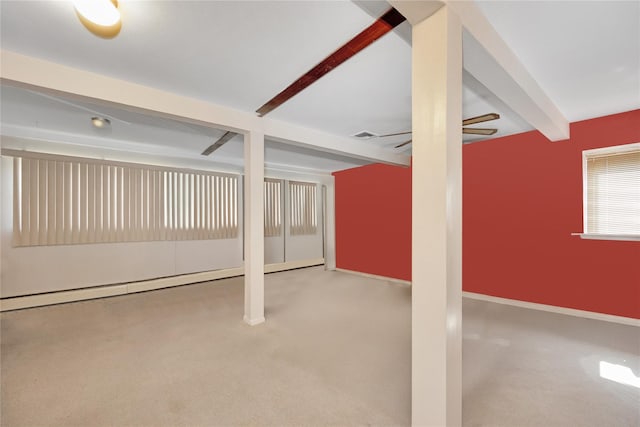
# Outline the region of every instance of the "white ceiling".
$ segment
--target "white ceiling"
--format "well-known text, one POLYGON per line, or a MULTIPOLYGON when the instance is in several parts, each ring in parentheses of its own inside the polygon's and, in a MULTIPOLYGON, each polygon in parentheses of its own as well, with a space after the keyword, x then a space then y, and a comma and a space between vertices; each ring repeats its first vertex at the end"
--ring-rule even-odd
MULTIPOLYGON (((203 157, 201 153, 223 135, 224 131, 168 119, 123 110, 116 107, 107 107, 45 94, 35 91, 3 85, 0 106, 2 113, 2 135, 59 142, 71 145, 81 145, 98 149, 118 150, 142 154, 159 154, 170 157, 201 161, 205 159, 234 166, 243 166, 243 137, 239 134, 208 157, 203 157), (90 120, 93 115, 107 118, 112 122, 108 128, 100 129, 93 127, 90 120)), ((368 162, 334 154, 287 145, 267 140, 265 146, 265 162, 270 168, 323 173, 359 166, 368 162)))
POLYGON ((477 2, 482 11, 498 32, 516 54, 538 83, 570 122, 587 119, 640 108, 640 1, 481 1, 477 2))
MULTIPOLYGON (((123 23, 122 32, 113 40, 103 40, 87 32, 77 19, 70 1, 5 1, 0 2, 0 46, 5 49, 250 112, 254 110, 371 23, 377 11, 387 9, 387 2, 265 1, 145 1, 119 0, 123 23)), ((512 1, 508 2, 479 2, 481 9, 567 118, 575 120, 639 108, 640 2, 534 2, 512 1)), ((411 50, 408 23, 393 31, 268 115, 275 118, 347 137, 365 129, 380 135, 411 129, 411 50)), ((2 88, 2 128, 35 127, 40 131, 73 133, 95 141, 120 142, 124 150, 133 147, 184 156, 196 156, 223 132, 104 107, 92 108, 116 118, 110 135, 98 134, 88 124, 89 111, 37 95, 2 88)), ((485 126, 499 128, 498 137, 532 129, 470 75, 464 73, 463 109, 465 118, 496 111, 503 117, 485 126)), ((269 142, 265 159, 273 163, 324 170, 337 170, 359 165, 363 162, 301 149, 269 142)), ((219 161, 240 162, 242 155, 239 137, 210 156, 219 161)), ((393 150, 407 136, 374 138, 366 142, 393 150)), ((465 137, 466 142, 485 138, 465 137)), ((81 107, 93 106, 73 101, 81 107)))

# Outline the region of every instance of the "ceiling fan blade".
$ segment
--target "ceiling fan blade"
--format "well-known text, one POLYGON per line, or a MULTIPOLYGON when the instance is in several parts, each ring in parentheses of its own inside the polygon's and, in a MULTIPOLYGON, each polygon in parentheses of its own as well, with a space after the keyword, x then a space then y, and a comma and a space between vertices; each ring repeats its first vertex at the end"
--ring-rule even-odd
POLYGON ((388 137, 402 135, 410 134, 413 132, 411 131, 406 131, 404 132, 392 133, 390 134, 378 135, 375 137, 388 137))
POLYGON ((255 112, 261 117, 278 107, 353 56, 406 20, 395 8, 391 9, 369 26, 294 82, 262 106, 255 112))
POLYGON ((483 115, 463 120, 462 124, 467 125, 484 122, 499 119, 500 115, 496 113, 491 113, 483 115))
POLYGON ((462 131, 463 134, 485 135, 492 135, 496 133, 498 129, 493 129, 473 128, 463 128, 462 131))
POLYGON ((404 142, 400 144, 395 146, 394 148, 400 148, 411 143, 412 141, 412 139, 409 140, 404 142))
POLYGON ((202 155, 207 156, 209 155, 219 148, 238 134, 234 132, 228 131, 220 137, 215 143, 211 145, 207 148, 201 153, 202 155))

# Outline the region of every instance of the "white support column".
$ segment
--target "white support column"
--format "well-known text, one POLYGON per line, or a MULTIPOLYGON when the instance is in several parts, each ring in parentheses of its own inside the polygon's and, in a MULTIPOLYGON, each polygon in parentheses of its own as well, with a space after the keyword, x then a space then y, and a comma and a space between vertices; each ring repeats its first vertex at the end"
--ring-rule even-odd
POLYGON ((263 190, 264 174, 264 133, 251 131, 244 136, 244 225, 245 259, 244 263, 245 275, 245 287, 244 292, 245 302, 244 321, 250 325, 256 325, 264 322, 264 226, 263 190))
POLYGON ((326 183, 326 198, 325 200, 326 204, 323 208, 325 213, 325 253, 324 255, 325 259, 325 268, 328 270, 336 270, 336 254, 335 231, 335 179, 332 175, 329 180, 331 181, 326 183))
POLYGON ((462 28, 458 18, 446 5, 425 20, 413 25, 412 74, 413 125, 412 224, 412 424, 416 426, 461 426, 461 309, 462 243, 461 239, 462 185, 462 28))

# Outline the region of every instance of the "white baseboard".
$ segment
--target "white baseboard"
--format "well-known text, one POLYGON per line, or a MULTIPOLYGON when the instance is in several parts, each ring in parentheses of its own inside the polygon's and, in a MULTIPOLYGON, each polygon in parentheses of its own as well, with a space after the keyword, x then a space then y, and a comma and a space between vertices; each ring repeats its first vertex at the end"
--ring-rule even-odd
POLYGON ((640 327, 640 319, 626 317, 581 310, 561 307, 537 303, 528 302, 491 296, 469 292, 462 292, 463 297, 472 299, 525 308, 555 313, 604 321, 640 327))
POLYGON ((142 292, 195 283, 240 276, 244 274, 244 267, 226 269, 203 272, 181 275, 130 283, 126 284, 128 294, 133 293, 142 292))
POLYGON ((409 281, 393 278, 366 273, 350 270, 340 268, 336 268, 335 271, 356 275, 364 277, 396 283, 408 286, 411 286, 411 282, 409 281))
POLYGON ((127 294, 127 284, 115 285, 57 292, 17 297, 7 298, 0 301, 0 312, 62 303, 122 295, 127 294))
MULTIPOLYGON (((149 291, 190 284, 240 276, 244 275, 244 267, 233 268, 187 274, 127 283, 40 294, 0 299, 0 312, 85 300, 149 291)), ((323 264, 325 259, 318 259, 304 260, 265 265, 265 273, 275 272, 323 264)))
POLYGON ((325 261, 324 258, 318 258, 316 259, 302 260, 279 263, 269 264, 265 265, 264 272, 266 273, 270 273, 288 270, 299 268, 315 266, 319 265, 323 265, 325 261))
MULTIPOLYGON (((583 310, 573 309, 543 304, 516 300, 463 291, 462 296, 466 298, 491 302, 524 308, 537 310, 580 317, 616 323, 633 326, 640 327, 640 319, 626 317, 600 313, 583 310)), ((385 281, 389 281, 406 285, 411 286, 411 282, 387 277, 338 268, 335 269, 337 271, 385 281)))
MULTIPOLYGON (((78 301, 135 293, 220 279, 241 276, 245 273, 243 267, 195 273, 135 282, 72 290, 0 299, 0 312, 78 301)), ((640 327, 640 319, 626 317, 528 302, 468 292, 462 292, 463 297, 513 306, 605 321, 640 327)), ((324 264, 324 258, 305 260, 265 265, 265 273, 269 273, 324 264)), ((338 268, 335 271, 401 284, 407 286, 411 286, 411 282, 403 280, 338 268)))

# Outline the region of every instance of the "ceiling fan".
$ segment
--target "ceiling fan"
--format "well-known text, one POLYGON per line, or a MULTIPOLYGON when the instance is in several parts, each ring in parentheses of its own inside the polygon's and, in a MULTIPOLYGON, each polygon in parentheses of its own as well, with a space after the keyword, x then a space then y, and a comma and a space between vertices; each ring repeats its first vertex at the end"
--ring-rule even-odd
POLYGON ((200 155, 208 156, 221 147, 227 142, 237 135, 239 134, 234 132, 227 131, 211 145, 204 150, 200 155))
MULTIPOLYGON (((495 120, 500 118, 500 115, 496 113, 490 113, 470 118, 462 121, 463 126, 462 130, 462 134, 484 135, 488 136, 497 133, 497 128, 469 128, 464 126, 495 120)), ((405 131, 396 133, 382 135, 378 135, 375 137, 388 137, 409 134, 413 131, 405 131)), ((397 145, 393 148, 400 148, 411 143, 412 139, 409 140, 397 145)))

